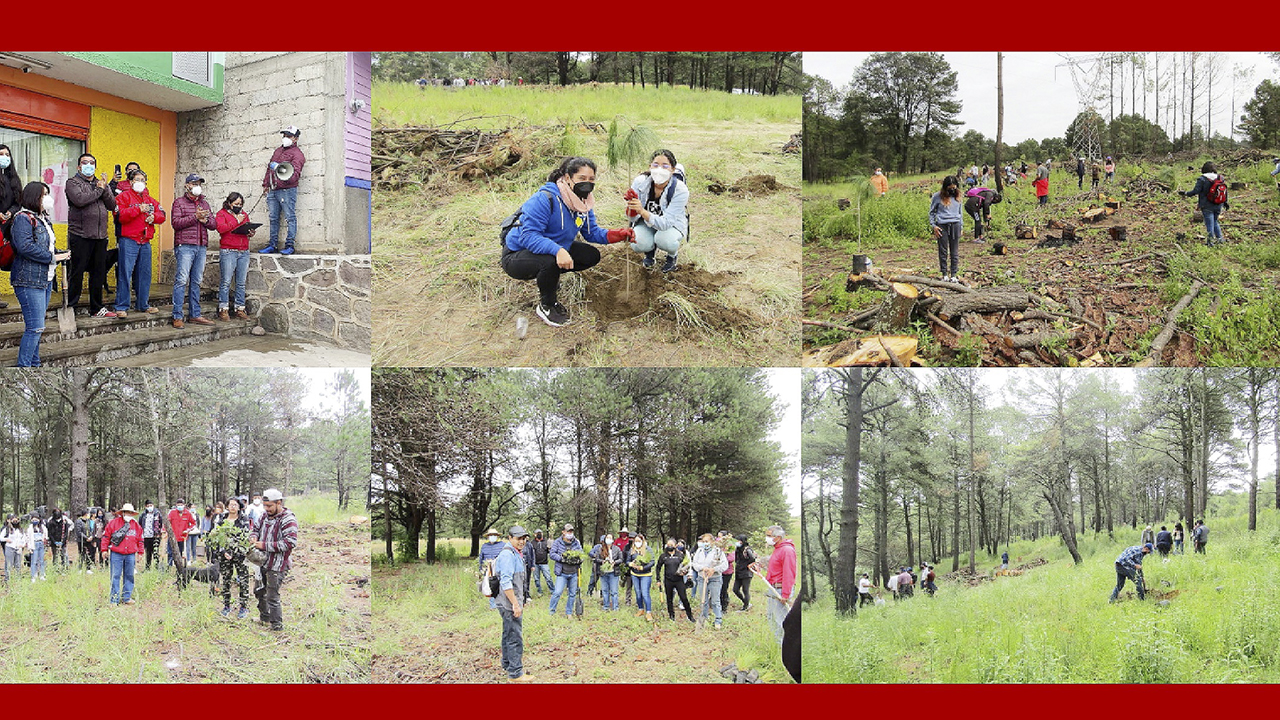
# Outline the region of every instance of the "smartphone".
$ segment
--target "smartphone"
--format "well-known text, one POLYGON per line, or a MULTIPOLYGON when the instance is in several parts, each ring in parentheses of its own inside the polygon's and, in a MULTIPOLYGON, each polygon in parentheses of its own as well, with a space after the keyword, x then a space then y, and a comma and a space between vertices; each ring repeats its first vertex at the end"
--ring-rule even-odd
POLYGON ((116 164, 114 170, 114 178, 121 178, 121 164, 116 164))

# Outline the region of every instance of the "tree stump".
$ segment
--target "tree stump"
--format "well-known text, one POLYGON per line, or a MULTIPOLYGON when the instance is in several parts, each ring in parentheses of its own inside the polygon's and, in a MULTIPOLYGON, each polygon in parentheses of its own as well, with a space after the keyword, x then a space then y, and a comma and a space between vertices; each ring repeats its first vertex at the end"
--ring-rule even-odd
POLYGON ((1004 243, 997 242, 992 245, 992 251, 991 251, 993 255, 1005 255, 1006 247, 1004 243))
POLYGON ((1230 185, 1230 190, 1236 191, 1237 190, 1243 190, 1247 189, 1247 183, 1243 182, 1231 182, 1230 185))
POLYGON ((1047 223, 1047 228, 1052 229, 1062 229, 1066 226, 1061 220, 1055 219, 1050 219, 1047 223))
POLYGON ((1120 209, 1120 201, 1116 199, 1108 199, 1104 206, 1109 209, 1114 210, 1120 209))
POLYGON ((909 325, 912 313, 919 297, 919 291, 915 286, 905 283, 894 282, 885 298, 879 318, 887 327, 896 330, 901 330, 909 325))
POLYGON ((1124 242, 1127 238, 1127 230, 1125 226, 1116 226, 1109 228, 1110 239, 1114 242, 1124 242))
POLYGON ((840 210, 847 210, 851 205, 850 199, 842 198, 837 200, 837 205, 840 210))
POLYGON ((1015 226, 1015 237, 1018 239, 1036 239, 1037 235, 1035 228, 1024 224, 1019 224, 1015 226))
POLYGON ((1197 210, 1192 212, 1192 222, 1197 223, 1203 223, 1204 219, 1202 211, 1197 210))
POLYGON ((1074 242, 1078 239, 1075 231, 1076 229, 1074 225, 1064 224, 1062 228, 1062 235, 1061 240, 1064 242, 1074 242))
POLYGON ((1082 213, 1081 219, 1085 222, 1092 223, 1097 222, 1104 218, 1107 214, 1107 208, 1103 207, 1098 207, 1096 208, 1092 208, 1082 213))

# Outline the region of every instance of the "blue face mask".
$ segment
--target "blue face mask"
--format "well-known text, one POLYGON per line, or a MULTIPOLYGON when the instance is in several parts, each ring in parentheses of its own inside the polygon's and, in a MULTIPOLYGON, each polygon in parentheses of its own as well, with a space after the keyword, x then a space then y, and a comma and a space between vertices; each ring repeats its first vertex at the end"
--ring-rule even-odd
POLYGON ((85 164, 80 166, 80 170, 83 175, 87 177, 92 177, 96 171, 96 166, 93 164, 85 164))
POLYGON ((11 162, 11 158, 8 156, 0 156, 0 169, 6 169, 10 166, 11 162))

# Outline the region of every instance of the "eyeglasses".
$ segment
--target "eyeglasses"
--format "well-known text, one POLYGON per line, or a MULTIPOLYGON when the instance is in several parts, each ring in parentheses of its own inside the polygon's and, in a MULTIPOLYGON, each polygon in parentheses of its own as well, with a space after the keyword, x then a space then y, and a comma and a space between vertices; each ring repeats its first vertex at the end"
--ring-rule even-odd
POLYGON ((661 163, 655 162, 650 165, 650 169, 661 169, 659 168, 671 169, 672 166, 668 163, 661 163))

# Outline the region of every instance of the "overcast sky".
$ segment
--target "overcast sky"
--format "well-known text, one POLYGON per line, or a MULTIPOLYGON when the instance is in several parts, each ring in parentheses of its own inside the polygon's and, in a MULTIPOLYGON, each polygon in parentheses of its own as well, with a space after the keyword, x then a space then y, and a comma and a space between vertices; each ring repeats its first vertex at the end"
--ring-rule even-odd
MULTIPOLYGON (((328 415, 336 410, 337 402, 335 395, 328 387, 341 369, 319 368, 300 368, 293 370, 307 380, 307 393, 303 399, 303 408, 306 412, 328 415)), ((351 368, 351 372, 355 374, 363 390, 363 399, 366 408, 370 406, 370 386, 371 374, 369 368, 351 368)))
MULTIPOLYGON (((770 368, 765 370, 769 378, 772 394, 780 411, 781 420, 770 437, 780 444, 782 450, 786 455, 786 470, 783 476, 784 489, 793 515, 798 515, 800 507, 801 485, 799 459, 801 437, 800 428, 800 368, 770 368)), ((786 528, 789 534, 799 528, 786 528)))
MULTIPOLYGON (((1079 109, 1070 69, 1057 66, 1065 61, 1058 53, 1005 53, 1003 66, 1005 105, 1004 141, 1011 146, 1029 138, 1040 140, 1050 137, 1061 137, 1079 109)), ((993 140, 996 134, 996 52, 981 53, 942 53, 958 75, 958 97, 962 102, 958 135, 973 128, 993 140)), ((806 52, 803 57, 804 72, 825 78, 839 88, 851 82, 855 69, 872 53, 828 53, 806 52)), ((1222 53, 1228 68, 1234 65, 1253 70, 1248 82, 1237 82, 1236 116, 1241 113, 1244 102, 1253 96, 1253 89, 1264 79, 1277 79, 1277 65, 1260 53, 1222 53)), ((1227 130, 1231 114, 1230 90, 1215 94, 1221 101, 1221 109, 1215 108, 1212 126, 1216 132, 1227 130)), ((1101 115, 1108 117, 1108 107, 1100 107, 1101 115)), ((1092 55, 1081 53, 1075 56, 1085 60, 1092 55)), ((1142 98, 1139 94, 1137 107, 1142 108, 1142 98)), ((1225 83, 1231 82, 1229 69, 1225 83)), ((1126 113, 1131 110, 1126 99, 1126 113)), ((1117 100, 1116 115, 1120 112, 1117 100)))

